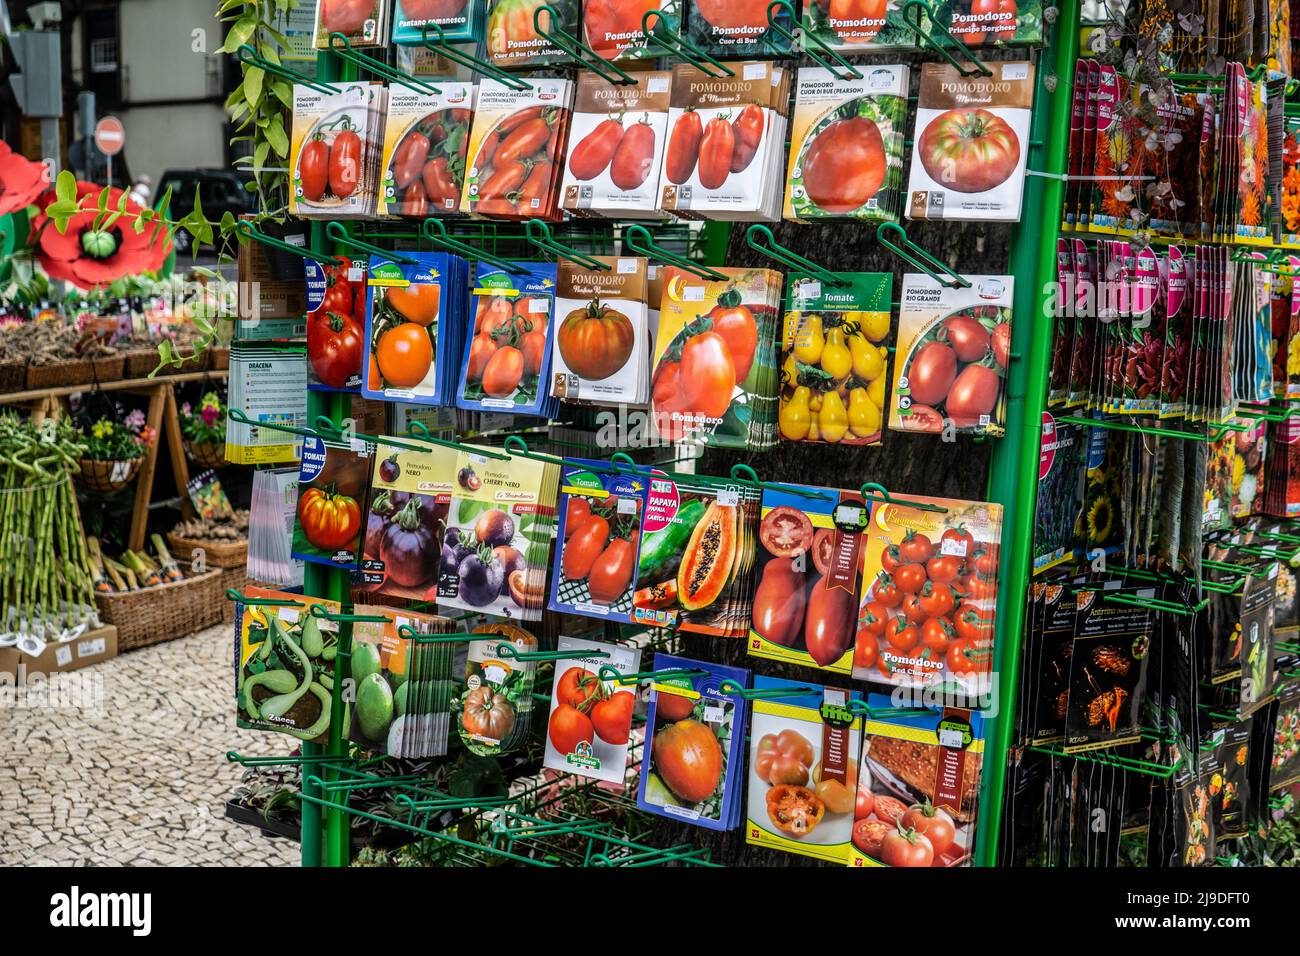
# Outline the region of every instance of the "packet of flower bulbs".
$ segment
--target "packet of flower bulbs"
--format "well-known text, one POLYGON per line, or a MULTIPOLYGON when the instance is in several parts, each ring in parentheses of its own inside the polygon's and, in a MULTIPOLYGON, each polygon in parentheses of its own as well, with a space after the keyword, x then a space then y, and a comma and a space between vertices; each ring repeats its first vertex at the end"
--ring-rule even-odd
POLYGON ((559 516, 559 542, 555 550, 548 607, 554 611, 604 619, 627 621, 631 618, 642 524, 649 485, 649 476, 633 472, 608 475, 609 465, 604 462, 569 459, 563 467, 557 509, 559 516))

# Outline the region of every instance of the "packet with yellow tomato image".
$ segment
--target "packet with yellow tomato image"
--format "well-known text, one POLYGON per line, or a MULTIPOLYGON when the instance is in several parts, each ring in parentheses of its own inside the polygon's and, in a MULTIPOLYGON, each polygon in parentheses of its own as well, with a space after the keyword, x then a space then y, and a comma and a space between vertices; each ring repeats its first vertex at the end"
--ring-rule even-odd
POLYGON ((880 445, 886 404, 891 315, 892 275, 881 273, 836 273, 835 284, 811 275, 792 275, 781 333, 779 431, 781 438, 787 440, 853 445, 880 445))

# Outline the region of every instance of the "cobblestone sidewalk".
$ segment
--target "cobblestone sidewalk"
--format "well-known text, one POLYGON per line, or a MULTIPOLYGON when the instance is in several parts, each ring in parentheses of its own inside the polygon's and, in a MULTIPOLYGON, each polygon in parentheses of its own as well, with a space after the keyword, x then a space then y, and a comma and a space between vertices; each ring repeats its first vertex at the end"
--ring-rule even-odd
POLYGON ((228 749, 247 754, 285 754, 296 742, 289 738, 236 730, 232 705, 229 630, 224 625, 178 640, 132 652, 77 673, 102 676, 102 700, 92 708, 0 708, 0 736, 6 756, 0 763, 0 865, 297 865, 298 844, 269 838, 223 817, 224 803, 243 772, 224 758, 228 749))

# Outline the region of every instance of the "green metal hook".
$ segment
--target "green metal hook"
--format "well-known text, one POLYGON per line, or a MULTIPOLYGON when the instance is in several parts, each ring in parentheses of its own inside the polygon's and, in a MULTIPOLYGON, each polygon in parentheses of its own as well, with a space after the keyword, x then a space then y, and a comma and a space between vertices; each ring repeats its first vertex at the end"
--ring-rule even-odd
POLYGON ((393 618, 386 615, 359 615, 348 613, 337 613, 328 611, 323 605, 313 604, 310 609, 311 616, 319 619, 338 622, 385 623, 393 623, 393 618))
POLYGON ((441 91, 432 85, 383 62, 353 49, 350 41, 345 34, 336 31, 329 34, 330 51, 343 59, 393 82, 413 90, 433 95, 440 95, 441 91), (343 46, 339 47, 336 41, 342 41, 343 46))
POLYGON ((296 246, 265 234, 257 230, 246 220, 239 220, 236 224, 235 229, 236 233, 245 238, 259 242, 270 247, 294 254, 306 259, 310 259, 323 265, 334 265, 338 261, 334 258, 318 253, 306 248, 296 246))
POLYGON ((622 685, 630 685, 637 684, 643 681, 652 681, 666 680, 672 678, 694 678, 708 676, 708 671, 696 669, 682 669, 678 668, 638 672, 629 674, 623 674, 610 665, 602 665, 598 670, 599 679, 604 682, 613 682, 622 685))
POLYGON ((617 65, 603 58, 590 47, 559 27, 560 15, 550 3, 544 3, 533 11, 533 24, 535 33, 563 51, 577 66, 590 69, 611 84, 624 85, 635 85, 637 80, 617 65), (551 32, 542 27, 541 19, 543 12, 550 16, 551 32))
POLYGON ((225 593, 226 598, 231 601, 254 607, 259 606, 288 606, 301 607, 306 606, 301 602, 293 600, 266 598, 250 598, 234 588, 228 588, 225 593))
POLYGON ((947 509, 941 506, 909 501, 898 501, 881 484, 874 482, 867 482, 860 486, 859 491, 865 500, 875 502, 911 508, 921 511, 937 513, 946 513, 947 509))
MULTIPOLYGON (((533 217, 526 222, 525 231, 528 239, 542 250, 577 263, 591 269, 601 271, 611 271, 610 265, 571 248, 555 240, 548 224, 533 217)), ((544 5, 539 11, 548 7, 544 5)))
POLYGON ((835 496, 819 491, 811 491, 784 484, 763 482, 758 476, 755 470, 747 464, 737 463, 729 470, 730 477, 735 481, 766 489, 770 489, 806 498, 834 501, 835 496))
POLYGON ((952 288, 969 288, 972 284, 958 273, 911 240, 906 231, 898 222, 881 223, 877 229, 877 241, 913 267, 921 270, 943 285, 952 288), (886 236, 892 232, 897 233, 901 238, 903 244, 901 248, 886 236), (951 276, 951 280, 945 279, 933 270, 937 268, 951 276), (920 257, 920 261, 912 256, 913 252, 920 257))
POLYGON ((648 42, 658 46, 671 56, 679 56, 712 78, 735 77, 735 71, 706 52, 699 49, 666 25, 661 10, 655 9, 644 12, 641 20, 642 30, 648 42), (652 16, 656 19, 656 26, 652 28, 647 23, 652 16))
POLYGON ((525 440, 517 435, 513 435, 506 438, 502 447, 509 453, 548 464, 564 466, 566 464, 565 459, 545 454, 530 451, 525 440))
POLYGON ((523 662, 532 661, 555 661, 579 658, 598 658, 609 659, 610 653, 602 651, 589 651, 582 649, 575 649, 560 651, 540 651, 522 652, 517 650, 512 644, 503 642, 498 644, 495 651, 498 656, 507 660, 515 660, 523 662))
POLYGON ((260 422, 249 419, 241 409, 231 407, 228 411, 228 417, 238 423, 254 427, 265 428, 277 431, 309 438, 319 439, 323 436, 310 429, 300 428, 267 422, 260 422))
POLYGON ((403 624, 398 627, 399 636, 413 641, 419 644, 467 643, 477 638, 475 634, 466 632, 438 634, 426 634, 416 631, 412 625, 403 624))
POLYGON ((1218 441, 1230 432, 1247 431, 1250 425, 1230 422, 1216 425, 1213 431, 1196 432, 1180 429, 1146 426, 1112 419, 1077 416, 1058 416, 1058 421, 1092 427, 1165 437, 1214 443, 1218 441))
POLYGON ((727 276, 715 270, 697 264, 664 249, 655 244, 648 230, 643 225, 630 225, 624 229, 622 238, 624 246, 637 254, 659 262, 675 265, 699 277, 714 281, 725 281, 727 276))
POLYGON ((281 65, 272 63, 257 54, 255 50, 248 44, 244 44, 239 47, 236 56, 239 61, 256 67, 297 84, 306 86, 326 95, 336 93, 335 89, 308 76, 289 69, 281 65))
POLYGON ((451 43, 446 37, 443 29, 438 23, 430 22, 424 25, 422 32, 422 43, 427 49, 479 74, 490 77, 518 91, 530 89, 529 83, 488 62, 464 52, 451 43), (436 31, 437 39, 430 39, 430 31, 436 31))
POLYGON ((439 219, 431 217, 424 220, 421 231, 425 238, 433 244, 450 250, 472 260, 484 261, 496 266, 512 274, 522 274, 527 271, 519 264, 510 262, 494 254, 479 250, 449 235, 443 222, 439 219))
POLYGON ((336 242, 393 262, 410 265, 418 264, 418 259, 393 250, 387 250, 351 237, 340 221, 330 221, 326 227, 326 232, 329 237, 336 242))
POLYGON ((747 699, 773 699, 790 698, 817 693, 815 688, 808 686, 800 686, 788 688, 754 688, 746 689, 730 679, 725 679, 719 684, 719 689, 722 693, 747 699))
POLYGON ((786 38, 790 44, 791 50, 799 49, 801 39, 804 52, 815 62, 841 81, 863 78, 863 73, 813 32, 800 26, 798 36, 775 19, 774 11, 783 10, 789 17, 791 23, 797 23, 798 19, 793 6, 788 0, 773 0, 767 7, 767 16, 769 28, 786 38), (834 62, 824 59, 821 54, 827 54, 834 62), (838 67, 846 69, 848 74, 842 74, 838 67))
POLYGON ((904 718, 926 716, 936 716, 936 711, 924 708, 905 708, 899 707, 873 708, 864 699, 854 698, 848 701, 845 707, 848 711, 856 716, 873 719, 904 718))
MULTIPOLYGON (((778 244, 771 229, 765 225, 756 223, 750 225, 746 234, 746 242, 752 248, 793 270, 805 272, 815 277, 825 284, 840 287, 849 285, 846 279, 778 244), (767 244, 761 243, 759 238, 765 238, 767 244)), ((774 6, 786 0, 774 0, 774 6)))
POLYGON ((933 9, 926 0, 906 0, 903 6, 902 14, 904 21, 917 37, 917 47, 928 46, 937 52, 964 76, 993 76, 992 71, 960 40, 954 36, 937 18, 933 9), (947 43, 964 55, 975 68, 966 68, 948 52, 948 46, 935 38, 935 32, 946 38, 947 43), (926 16, 929 26, 928 31, 921 23, 922 12, 926 16), (916 17, 909 17, 909 11, 917 10, 916 17))
MULTIPOLYGON (((509 455, 501 454, 480 446, 463 444, 433 437, 423 423, 418 421, 413 421, 408 424, 407 435, 415 440, 481 456, 486 458, 503 461, 509 460, 509 455)), ((383 444, 393 444, 390 439, 379 439, 383 444)), ((422 452, 426 449, 415 449, 422 452)))

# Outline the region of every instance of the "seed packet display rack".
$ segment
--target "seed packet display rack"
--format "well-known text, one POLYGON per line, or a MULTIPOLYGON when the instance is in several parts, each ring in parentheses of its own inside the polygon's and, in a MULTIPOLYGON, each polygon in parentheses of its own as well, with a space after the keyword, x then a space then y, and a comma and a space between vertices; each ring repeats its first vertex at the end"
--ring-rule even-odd
MULTIPOLYGON (((1055 279, 1055 252, 1068 148, 1072 69, 1078 46, 1079 0, 1061 0, 1048 44, 1036 52, 1035 90, 1021 222, 1012 229, 1006 273, 1015 277, 1011 353, 1007 380, 1006 435, 992 441, 987 499, 1004 507, 1003 536, 998 575, 994 710, 988 718, 974 863, 994 866, 1018 680, 1024 600, 1030 575, 1037 477, 1051 346, 1048 287, 1055 279)), ((394 777, 371 772, 372 763, 351 761, 340 701, 343 681, 336 678, 327 744, 302 743, 299 756, 248 758, 232 752, 227 758, 246 766, 295 765, 301 773, 301 861, 304 866, 347 866, 351 859, 350 818, 355 816, 442 842, 444 863, 481 863, 485 855, 529 865, 714 865, 708 850, 684 838, 669 846, 650 845, 646 833, 626 833, 602 821, 551 806, 556 797, 542 792, 552 781, 503 798, 457 798, 417 775, 394 777), (488 844, 461 839, 451 822, 462 812, 493 814, 488 844), (349 805, 349 794, 381 788, 390 793, 396 813, 379 816, 349 805)), ((305 570, 304 603, 320 597, 347 606, 351 598, 347 572, 308 562, 305 570)), ((312 390, 308 396, 308 421, 339 429, 349 416, 349 393, 312 390)), ((427 246, 408 224, 349 223, 347 236, 381 244, 427 246)), ((635 801, 581 782, 562 791, 569 804, 595 811, 635 801)), ((932 272, 923 250, 904 242, 907 234, 882 227, 876 238, 914 271, 932 272)), ((317 54, 315 81, 328 82, 357 78, 357 61, 330 49, 317 54)), ((706 263, 725 262, 728 228, 721 223, 707 223, 693 254, 706 263)), ((307 223, 311 257, 348 251, 347 243, 336 241, 341 224, 307 223)), ((511 224, 478 224, 474 241, 487 253, 523 227, 511 224)), ((340 614, 337 668, 347 667, 354 615, 340 614)), ((943 42, 928 37, 924 51, 933 54, 943 42)), ((857 268, 856 264, 829 260, 831 268, 857 268)), ((624 678, 635 684, 653 675, 649 672, 624 678)), ((453 639, 453 635, 424 635, 420 640, 453 639)))

